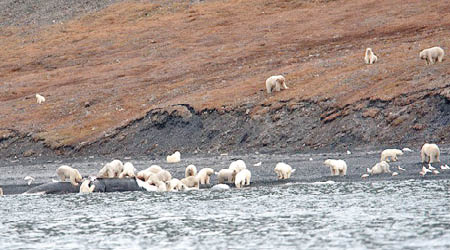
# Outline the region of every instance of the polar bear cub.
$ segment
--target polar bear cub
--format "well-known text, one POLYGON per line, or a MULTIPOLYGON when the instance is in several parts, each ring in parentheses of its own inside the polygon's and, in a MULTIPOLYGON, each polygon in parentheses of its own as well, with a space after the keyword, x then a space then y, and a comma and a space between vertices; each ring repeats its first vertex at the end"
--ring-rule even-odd
POLYGON ((425 60, 426 60, 426 65, 430 64, 430 65, 435 63, 436 62, 442 62, 444 55, 444 51, 442 48, 438 47, 433 47, 431 48, 425 49, 420 52, 419 55, 420 59, 425 60))
POLYGON ((422 147, 421 151, 421 155, 422 163, 427 162, 427 163, 431 163, 440 162, 440 151, 439 147, 435 144, 431 144, 425 143, 422 147))
POLYGON ((35 97, 36 97, 38 105, 39 104, 40 104, 44 102, 45 102, 45 98, 41 95, 36 93, 35 97))
POLYGON ((380 161, 387 161, 385 162, 393 161, 393 162, 398 160, 398 157, 396 156, 400 156, 403 155, 403 151, 398 149, 386 149, 381 152, 381 157, 380 161), (389 159, 390 157, 390 161, 389 159))
POLYGON ((88 179, 84 181, 83 182, 80 187, 80 192, 78 193, 92 193, 94 190, 95 189, 95 185, 93 185, 89 186, 89 185, 91 182, 92 181, 88 179))
POLYGON ((236 175, 235 180, 235 186, 238 188, 242 188, 242 187, 250 185, 251 173, 248 169, 243 169, 236 175))
POLYGON ((79 171, 66 165, 61 165, 56 171, 57 175, 60 177, 61 181, 65 181, 66 178, 69 178, 72 185, 77 186, 78 186, 78 182, 82 182, 82 177, 79 172, 79 171))
POLYGON ((286 85, 285 78, 281 75, 275 75, 277 76, 272 76, 267 79, 266 82, 266 89, 268 94, 272 93, 272 90, 275 89, 275 91, 279 91, 282 89, 280 88, 287 89, 289 88, 286 85))
POLYGON ((236 169, 233 170, 229 169, 221 169, 220 171, 215 173, 218 177, 218 181, 221 185, 222 184, 226 182, 229 183, 233 183, 235 179, 235 177, 237 173, 236 169))
POLYGON ((213 173, 214 175, 214 170, 211 168, 203 168, 198 172, 197 176, 199 179, 200 184, 210 184, 210 177, 213 173))
POLYGON ((347 171, 347 166, 346 162, 342 160, 328 159, 324 161, 324 164, 329 167, 330 167, 330 171, 332 176, 336 176, 338 175, 345 176, 347 171))
POLYGON ((377 62, 377 57, 373 52, 371 48, 366 48, 364 60, 366 64, 375 64, 373 63, 377 62))
POLYGON ((367 172, 371 175, 378 174, 387 173, 391 173, 389 164, 385 161, 382 161, 378 163, 371 169, 367 168, 367 172))
POLYGON ((230 164, 229 169, 232 170, 236 170, 236 173, 239 173, 241 170, 246 169, 246 165, 244 161, 242 160, 236 160, 238 161, 234 161, 230 164))
POLYGON ((119 160, 114 160, 108 163, 98 172, 97 177, 102 178, 112 178, 119 177, 119 176, 123 171, 123 163, 119 160))
POLYGON ((128 162, 126 162, 123 167, 123 171, 122 172, 119 176, 119 178, 123 178, 128 177, 132 178, 135 177, 135 172, 136 170, 132 163, 128 162))
POLYGON ((193 176, 197 175, 197 170, 196 166, 191 164, 192 165, 188 165, 185 170, 185 177, 193 176))
POLYGON ((181 161, 181 153, 178 151, 177 151, 171 155, 167 156, 167 158, 166 159, 168 163, 177 163, 181 161))
POLYGON ((188 188, 192 188, 199 189, 199 178, 196 176, 190 176, 188 177, 184 178, 180 181, 188 188))
POLYGON ((291 174, 295 172, 295 169, 292 169, 292 167, 285 163, 281 162, 279 163, 277 163, 275 168, 274 170, 277 174, 278 175, 278 179, 289 179, 291 175, 291 174))

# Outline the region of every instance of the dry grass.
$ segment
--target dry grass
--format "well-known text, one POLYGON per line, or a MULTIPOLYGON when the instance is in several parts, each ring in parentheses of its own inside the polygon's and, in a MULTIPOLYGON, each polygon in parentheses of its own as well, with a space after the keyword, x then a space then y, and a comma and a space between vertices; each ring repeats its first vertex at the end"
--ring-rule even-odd
POLYGON ((119 3, 99 12, 62 24, 52 25, 35 34, 24 35, 19 31, 27 27, 2 28, 0 35, 0 128, 38 133, 38 137, 55 147, 93 141, 111 130, 145 114, 149 110, 186 102, 199 111, 206 108, 229 109, 246 104, 254 104, 254 111, 260 110, 260 104, 268 104, 287 99, 292 103, 302 100, 334 100, 337 108, 354 104, 365 98, 388 100, 403 94, 446 86, 450 78, 449 60, 428 68, 418 58, 418 52, 425 48, 438 45, 449 51, 450 23, 450 6, 446 0, 429 1, 413 0, 303 1, 231 0, 199 4, 189 8, 184 4, 162 7, 158 5, 133 2, 119 3), (264 91, 264 79, 275 74, 285 74, 290 90, 268 96, 264 91), (365 47, 371 47, 379 57, 379 63, 369 66, 362 64, 365 47), (35 92, 44 95, 48 101, 38 106, 34 98, 35 92))

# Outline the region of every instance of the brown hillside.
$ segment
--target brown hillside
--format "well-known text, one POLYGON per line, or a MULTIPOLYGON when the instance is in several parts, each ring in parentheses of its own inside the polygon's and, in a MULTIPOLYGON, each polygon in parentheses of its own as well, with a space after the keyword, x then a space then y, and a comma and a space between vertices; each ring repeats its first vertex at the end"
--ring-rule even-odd
POLYGON ((262 105, 279 101, 288 102, 330 100, 337 109, 364 99, 390 100, 400 95, 430 89, 443 88, 450 84, 450 59, 433 66, 426 66, 418 57, 419 50, 440 45, 450 55, 450 4, 448 0, 425 1, 419 0, 298 1, 232 0, 220 2, 208 2, 191 6, 180 3, 165 6, 139 2, 124 2, 115 4, 101 11, 60 24, 49 25, 36 32, 22 32, 26 27, 0 27, 0 127, 5 135, 10 130, 33 134, 35 139, 42 139, 54 147, 94 141, 115 128, 143 116, 150 110, 176 104, 189 104, 197 110, 208 109, 230 109, 246 104, 254 104, 250 114, 257 114, 262 105), (271 95, 264 93, 265 78, 276 74, 285 74, 290 89, 271 95), (371 47, 379 58, 378 64, 368 65, 362 63, 365 47, 371 47), (48 100, 42 105, 36 104, 34 93, 40 93, 48 100))

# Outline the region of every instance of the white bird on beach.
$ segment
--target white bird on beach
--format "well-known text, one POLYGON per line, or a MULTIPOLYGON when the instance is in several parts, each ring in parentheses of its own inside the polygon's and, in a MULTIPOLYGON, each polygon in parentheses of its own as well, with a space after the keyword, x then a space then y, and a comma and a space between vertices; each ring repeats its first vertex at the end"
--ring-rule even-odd
POLYGON ((28 182, 26 183, 29 185, 31 185, 31 184, 35 179, 34 178, 30 176, 27 176, 23 179, 28 182))
POLYGON ((412 152, 414 151, 409 148, 406 147, 401 150, 404 152, 412 152))
POLYGON ((348 149, 346 153, 348 154, 346 155, 348 155, 352 154, 351 153, 348 149))
POLYGON ((406 169, 402 168, 399 166, 397 166, 398 170, 401 171, 406 171, 406 169))
POLYGON ((313 161, 313 158, 309 158, 309 161, 313 161))
POLYGON ((253 165, 256 167, 258 167, 262 165, 262 162, 259 162, 253 165))
POLYGON ((434 170, 437 168, 432 167, 432 166, 429 162, 428 167, 428 169, 430 170, 434 170))

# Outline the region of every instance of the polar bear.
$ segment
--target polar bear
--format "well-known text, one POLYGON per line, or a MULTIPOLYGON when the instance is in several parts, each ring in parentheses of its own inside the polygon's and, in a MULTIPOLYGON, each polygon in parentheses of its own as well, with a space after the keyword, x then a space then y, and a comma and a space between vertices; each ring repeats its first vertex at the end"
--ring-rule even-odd
POLYGON ((169 183, 167 181, 167 183, 162 181, 158 181, 155 185, 157 187, 157 191, 160 192, 164 192, 168 191, 168 187, 169 183))
POLYGON ((166 160, 167 160, 168 163, 175 163, 180 162, 181 158, 181 153, 178 151, 177 151, 171 155, 167 156, 166 160))
POLYGON ((69 178, 72 185, 77 186, 78 186, 78 182, 82 182, 82 177, 79 172, 79 171, 66 165, 61 165, 56 171, 57 175, 60 177, 61 181, 65 181, 66 178, 69 178))
POLYGON ((244 169, 237 173, 237 174, 235 178, 235 186, 238 188, 242 188, 242 187, 250 185, 251 173, 248 169, 244 169))
POLYGON ((373 63, 377 62, 377 57, 373 52, 371 48, 366 48, 364 60, 366 64, 375 64, 373 63))
POLYGON ((151 176, 155 176, 156 178, 156 174, 155 173, 151 171, 147 168, 147 169, 139 171, 136 175, 136 178, 146 182, 150 177, 151 176))
POLYGON ((372 175, 377 174, 387 173, 391 173, 389 164, 386 161, 382 161, 376 164, 376 165, 372 167, 372 169, 367 168, 367 170, 368 174, 372 175))
POLYGON ((435 144, 431 144, 425 143, 422 148, 421 151, 421 155, 422 163, 427 162, 427 163, 431 163, 440 162, 440 151, 439 147, 435 144))
POLYGON ((398 160, 398 157, 396 156, 403 155, 403 151, 398 149, 386 149, 381 152, 381 157, 380 161, 387 161, 385 162, 393 161, 393 162, 398 160), (390 157, 390 161, 389 159, 390 157))
POLYGON ((275 91, 279 91, 282 89, 280 88, 287 89, 289 88, 286 85, 285 78, 281 75, 275 75, 277 76, 272 76, 267 79, 266 82, 266 89, 268 94, 272 93, 272 90, 275 89, 275 91))
POLYGON ((135 177, 135 172, 136 170, 132 163, 128 162, 126 162, 123 167, 123 171, 122 172, 119 176, 119 178, 131 177, 131 178, 135 177))
POLYGON ((292 169, 292 167, 285 163, 281 162, 279 163, 277 163, 275 168, 274 170, 277 174, 278 175, 278 179, 289 179, 291 175, 291 174, 295 172, 295 169, 292 169))
POLYGON ((146 169, 151 172, 156 174, 162 170, 162 168, 160 166, 156 165, 152 165, 148 168, 146 169))
POLYGON ((184 178, 180 181, 188 188, 194 188, 199 189, 199 178, 196 176, 190 176, 188 177, 184 178))
POLYGON ((218 184, 214 185, 211 189, 213 191, 218 191, 229 190, 230 188, 231 187, 226 184, 218 184))
POLYGON ((192 165, 188 165, 185 170, 185 177, 193 176, 197 175, 197 170, 196 166, 192 165))
POLYGON ((97 177, 102 178, 112 178, 119 177, 123 170, 123 163, 119 160, 114 160, 108 163, 98 172, 97 177))
POLYGON ((438 47, 433 47, 431 48, 425 49, 420 52, 419 55, 420 59, 425 60, 426 60, 426 65, 433 64, 436 62, 442 62, 444 55, 444 51, 442 48, 438 47))
POLYGON ((225 183, 225 181, 228 183, 233 183, 235 179, 235 177, 237 173, 236 169, 233 170, 229 169, 221 169, 220 171, 215 173, 218 177, 218 182, 221 184, 225 183))
POLYGON ((172 179, 172 175, 166 170, 162 170, 156 174, 156 176, 159 180, 164 182, 168 182, 172 179))
POLYGON ((185 186, 179 179, 175 178, 174 178, 169 181, 168 190, 169 191, 173 191, 171 192, 177 191, 181 191, 185 189, 185 186))
POLYGON ((36 92, 35 96, 37 100, 37 103, 40 104, 44 102, 45 102, 45 98, 41 95, 37 93, 36 92))
POLYGON ((213 173, 214 175, 214 170, 211 168, 203 168, 198 172, 197 176, 199 179, 200 184, 210 184, 210 177, 213 173))
POLYGON ((80 184, 80 189, 79 193, 92 193, 94 191, 95 187, 95 185, 93 185, 89 186, 91 182, 92 181, 88 179, 84 181, 83 181, 81 185, 80 184))
POLYGON ((331 175, 333 176, 342 175, 340 176, 345 176, 347 171, 347 164, 342 160, 328 159, 324 161, 324 164, 329 167, 330 167, 331 175))
POLYGON ((236 170, 236 173, 239 173, 241 170, 246 169, 246 165, 244 161, 242 160, 236 160, 238 161, 234 161, 230 164, 229 169, 232 170, 236 170))

